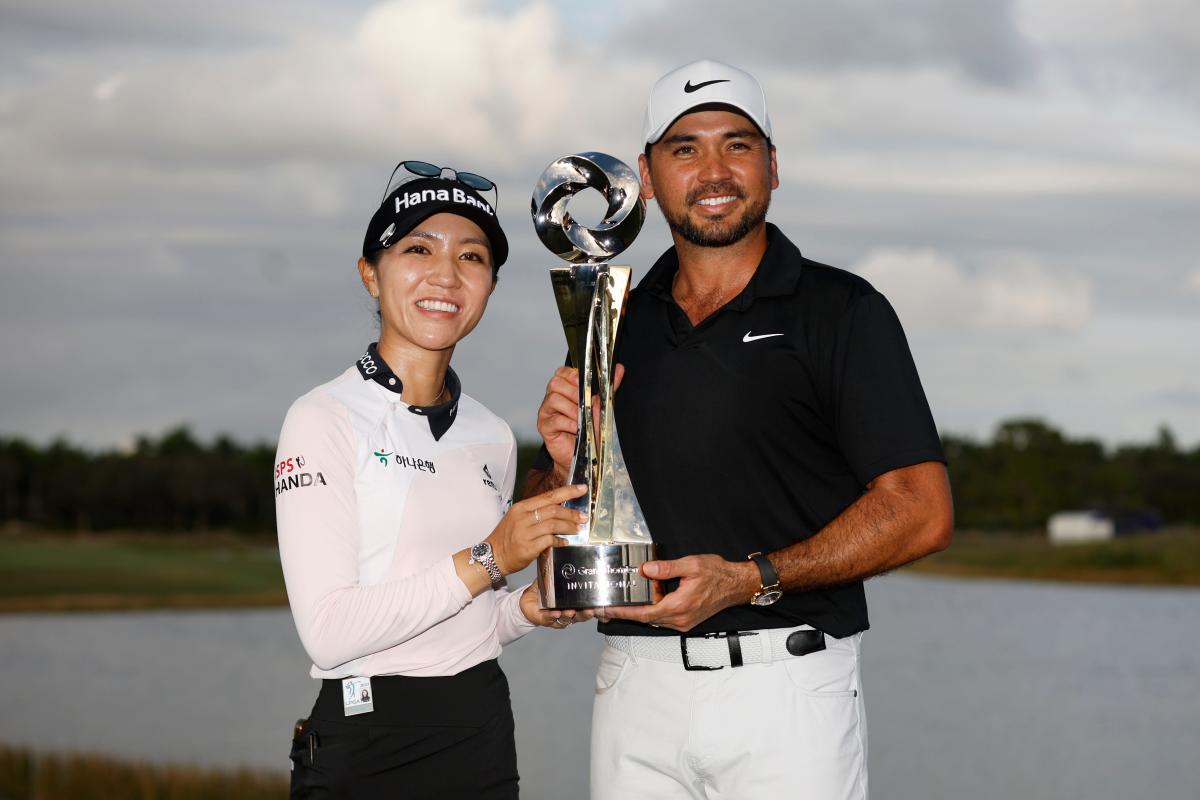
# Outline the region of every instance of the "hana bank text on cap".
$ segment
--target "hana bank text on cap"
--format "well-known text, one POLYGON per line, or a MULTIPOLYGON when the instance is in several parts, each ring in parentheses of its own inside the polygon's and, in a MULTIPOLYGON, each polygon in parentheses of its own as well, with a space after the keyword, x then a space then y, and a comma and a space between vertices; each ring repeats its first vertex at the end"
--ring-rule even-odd
POLYGON ((493 207, 488 203, 471 187, 459 181, 438 177, 413 180, 398 187, 386 197, 370 221, 364 238, 363 251, 364 256, 387 248, 410 232, 424 220, 438 213, 452 213, 466 218, 477 224, 487 237, 491 246, 494 270, 498 270, 508 257, 508 244, 493 207))

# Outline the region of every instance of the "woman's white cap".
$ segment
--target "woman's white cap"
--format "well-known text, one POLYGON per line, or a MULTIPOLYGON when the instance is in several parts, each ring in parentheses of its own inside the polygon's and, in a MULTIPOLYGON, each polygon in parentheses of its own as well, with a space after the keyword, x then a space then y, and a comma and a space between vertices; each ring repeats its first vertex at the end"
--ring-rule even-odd
POLYGON ((771 138, 771 128, 766 106, 765 94, 757 80, 747 72, 723 63, 710 60, 700 60, 679 68, 663 76, 654 86, 647 104, 644 127, 645 144, 655 144, 678 118, 698 106, 716 104, 733 107, 753 121, 767 138, 771 138))

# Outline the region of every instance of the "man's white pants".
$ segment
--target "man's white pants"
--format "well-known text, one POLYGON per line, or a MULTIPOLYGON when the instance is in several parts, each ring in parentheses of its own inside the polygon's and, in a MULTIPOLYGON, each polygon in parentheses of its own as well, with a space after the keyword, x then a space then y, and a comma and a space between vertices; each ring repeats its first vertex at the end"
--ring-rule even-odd
POLYGON ((861 633, 839 640, 826 636, 826 649, 798 657, 709 671, 685 671, 682 665, 637 658, 607 645, 603 651, 596 679, 591 751, 591 800, 796 798, 816 800, 865 800, 867 796, 867 751, 866 724, 860 675, 861 633))

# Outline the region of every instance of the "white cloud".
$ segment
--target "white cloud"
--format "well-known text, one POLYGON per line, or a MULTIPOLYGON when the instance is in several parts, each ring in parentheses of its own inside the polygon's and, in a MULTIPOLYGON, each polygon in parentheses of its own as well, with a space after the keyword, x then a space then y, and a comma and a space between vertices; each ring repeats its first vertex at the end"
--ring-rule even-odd
POLYGON ((1188 197, 1200 197, 1200 151, 1194 145, 1200 126, 1200 115, 1178 117, 1173 109, 1159 110, 1146 101, 1099 101, 1071 86, 1051 86, 1024 92, 979 87, 954 74, 927 68, 907 71, 862 70, 833 78, 778 69, 766 72, 762 77, 771 98, 774 123, 784 147, 791 143, 791 173, 807 184, 875 191, 883 189, 922 194, 952 193, 963 197, 1143 193, 1165 193, 1188 197), (796 170, 796 158, 802 159, 802 171, 796 170), (1148 118, 1162 121, 1148 126, 1148 118))
POLYGON ((170 231, 163 215, 243 207, 248 222, 286 202, 293 217, 327 217, 365 206, 395 160, 416 157, 482 173, 502 183, 502 200, 513 201, 506 179, 516 179, 523 195, 546 163, 572 148, 634 153, 645 74, 632 65, 606 63, 600 44, 579 44, 554 5, 537 1, 504 13, 486 0, 392 0, 368 7, 352 25, 283 29, 278 37, 224 52, 213 49, 83 49, 67 56, 37 60, 38 68, 24 80, 0 85, 0 145, 8 152, 0 209, 74 215, 86 224, 73 226, 68 235, 87 235, 98 198, 105 198, 105 214, 133 213, 139 220, 154 219, 159 231, 170 231), (347 182, 365 181, 369 169, 371 186, 348 195, 347 182))
POLYGON ((1200 294, 1200 268, 1197 268, 1185 277, 1183 285, 1185 290, 1194 293, 1200 294))
POLYGON ((1162 94, 1189 99, 1193 112, 1200 101, 1200 77, 1195 66, 1200 54, 1200 6, 1191 0, 1058 0, 1019 0, 1015 16, 1017 29, 1043 54, 1046 69, 1095 93, 1162 94))
POLYGON ((1098 436, 1109 443, 1152 440, 1159 425, 1167 424, 1188 448, 1200 443, 1200 386, 1192 376, 1200 374, 1200 358, 1194 345, 1198 326, 1189 318, 1166 315, 1109 315, 1098 313, 1087 327, 1069 336, 1052 336, 1034 331, 1008 331, 1003 337, 985 329, 909 330, 909 338, 939 429, 985 437, 990 436, 998 420, 1037 415, 1075 436, 1098 436))
POLYGON ((1016 24, 1025 36, 1043 42, 1080 49, 1107 50, 1114 55, 1132 48, 1153 45, 1161 48, 1165 45, 1200 52, 1200 11, 1192 0, 1106 0, 1102 4, 1092 0, 1057 0, 1053 4, 1034 0, 1017 0, 1016 24))
POLYGON ((948 255, 931 250, 883 249, 873 251, 852 266, 852 270, 866 278, 890 299, 907 326, 944 329, 965 328, 1074 331, 1085 327, 1092 315, 1090 286, 1083 277, 1051 269, 1031 256, 1012 255, 994 260, 984 268, 970 272, 948 255))
POLYGON ((103 3, 88 3, 75 0, 1 0, 0 10, 5 20, 4 32, 11 36, 10 45, 60 52, 86 47, 110 48, 114 45, 163 47, 178 49, 216 44, 227 49, 231 46, 248 46, 289 36, 306 29, 330 27, 347 16, 338 3, 324 3, 320 0, 258 0, 250 4, 237 0, 209 0, 203 4, 168 2, 153 0, 107 0, 103 3))
POLYGON ((628 18, 613 43, 627 52, 655 52, 679 64, 704 55, 726 60, 750 58, 759 65, 769 63, 817 73, 833 73, 869 67, 893 72, 931 65, 967 76, 970 80, 990 84, 1012 84, 1029 70, 1028 54, 1013 24, 1010 0, 967 3, 956 0, 841 0, 835 3, 781 3, 770 0, 742 0, 734 11, 721 0, 689 0, 683 13, 678 2, 643 3, 628 18))
MULTIPOLYGON (((330 376, 371 335, 373 318, 354 279, 353 264, 365 220, 394 161, 411 156, 480 172, 500 182, 500 210, 514 250, 484 324, 454 356, 470 390, 528 435, 548 370, 562 359, 561 335, 544 271, 554 260, 532 236, 526 206, 533 181, 551 158, 593 148, 633 161, 645 94, 655 77, 694 57, 712 56, 745 66, 761 78, 770 99, 783 180, 770 216, 809 256, 862 269, 896 304, 936 379, 940 416, 979 424, 1028 409, 1104 432, 1120 429, 1112 406, 1088 416, 1075 407, 1073 374, 1092 374, 1095 396, 1113 376, 1110 319, 1128 314, 1129 351, 1157 352, 1156 336, 1197 341, 1200 232, 1191 222, 1200 193, 1200 112, 1185 91, 1200 70, 1195 9, 1179 0, 995 4, 986 9, 949 0, 784 4, 753 0, 731 20, 673 0, 625 0, 591 5, 514 0, 394 0, 360 3, 213 0, 202 7, 122 0, 91 6, 72 0, 1 0, 6 24, 0 28, 0 146, 0 325, 11 347, 0 356, 2 427, 40 437, 63 429, 74 438, 113 441, 140 427, 192 420, 203 430, 271 437, 289 397, 330 376), (158 342, 164 363, 137 375, 139 394, 170 398, 161 421, 129 403, 130 355, 158 342), (63 392, 43 363, 73 357, 89 366, 88 394, 63 392), (216 404, 202 387, 230 385, 231 375, 255 378, 216 404)), ((1176 387, 1185 351, 1137 360, 1139 392, 1176 387)), ((640 276, 669 240, 656 210, 626 259, 640 276)), ((1200 436, 1179 404, 1142 404, 1138 413, 1200 436)))
POLYGON ((229 53, 189 50, 148 54, 143 52, 113 75, 110 52, 90 52, 49 64, 11 104, 22 111, 2 121, 6 132, 34 151, 70 157, 86 154, 139 162, 222 164, 252 161, 387 159, 418 148, 494 164, 557 145, 563 128, 583 112, 593 136, 624 128, 624 119, 596 111, 629 101, 631 112, 637 104, 623 87, 631 74, 620 67, 610 69, 607 82, 594 79, 600 48, 570 44, 559 13, 548 3, 532 3, 504 16, 485 0, 447 0, 436 4, 415 0, 392 0, 368 8, 351 31, 313 29, 229 53), (104 103, 79 109, 80 86, 104 103), (96 73, 112 75, 96 85, 96 73))
POLYGON ((1079 330, 1089 322, 1092 313, 1090 285, 1081 276, 1057 272, 1029 257, 1013 257, 993 266, 977 278, 980 297, 979 324, 985 327, 1039 329, 1079 330))
POLYGON ((99 102, 109 102, 123 87, 127 80, 126 74, 119 72, 110 76, 97 84, 93 91, 94 98, 99 102))
MULTIPOLYGON (((252 172, 266 168, 345 172, 348 164, 381 163, 415 152, 500 177, 527 177, 566 148, 609 149, 632 159, 644 93, 653 76, 674 64, 610 56, 611 46, 577 30, 568 10, 539 1, 504 12, 485 0, 388 0, 337 26, 300 28, 294 14, 274 39, 255 38, 229 53, 211 49, 85 50, 63 59, 39 60, 33 79, 0 92, 0 141, 11 155, 8 179, 22 190, 39 186, 60 193, 97 169, 112 164, 125 176, 152 167, 168 192, 167 174, 190 170, 185 182, 203 189, 216 171, 223 184, 253 183, 252 172), (414 36, 412 32, 453 30, 452 46, 440 35, 414 36), (78 104, 83 92, 105 102, 78 104)), ((1200 152, 1194 146, 1200 119, 1187 115, 1146 124, 1154 106, 1102 102, 1071 87, 1048 85, 1032 91, 982 86, 962 74, 919 59, 901 70, 866 59, 833 74, 773 56, 761 68, 749 62, 769 91, 787 178, 794 175, 807 187, 985 196, 1147 193, 1200 194, 1200 152)), ((670 4, 640 21, 647 35, 664 35, 670 4)), ((317 199, 307 190, 308 205, 323 214, 340 207, 338 195, 317 199)), ((257 13, 246 25, 260 37, 265 23, 257 13)), ((977 25, 964 23, 967 41, 978 33, 977 25)), ((945 25, 929 35, 953 37, 945 25)), ((254 199, 251 185, 235 192, 254 199)), ((170 20, 154 17, 155 32, 170 20)), ((66 13, 57 2, 56 25, 66 13)), ((213 31, 234 27, 228 20, 213 31)))

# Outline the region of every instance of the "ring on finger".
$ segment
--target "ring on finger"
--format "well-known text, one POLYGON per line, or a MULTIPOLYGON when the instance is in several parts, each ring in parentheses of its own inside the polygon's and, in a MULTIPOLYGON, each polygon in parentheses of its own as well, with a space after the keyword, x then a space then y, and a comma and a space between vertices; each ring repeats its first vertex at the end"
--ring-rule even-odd
POLYGON ((569 626, 572 621, 565 617, 560 617, 554 620, 554 624, 558 626, 565 627, 569 626))
POLYGON ((534 512, 535 523, 540 523, 541 519, 540 518, 540 509, 535 509, 534 512))

